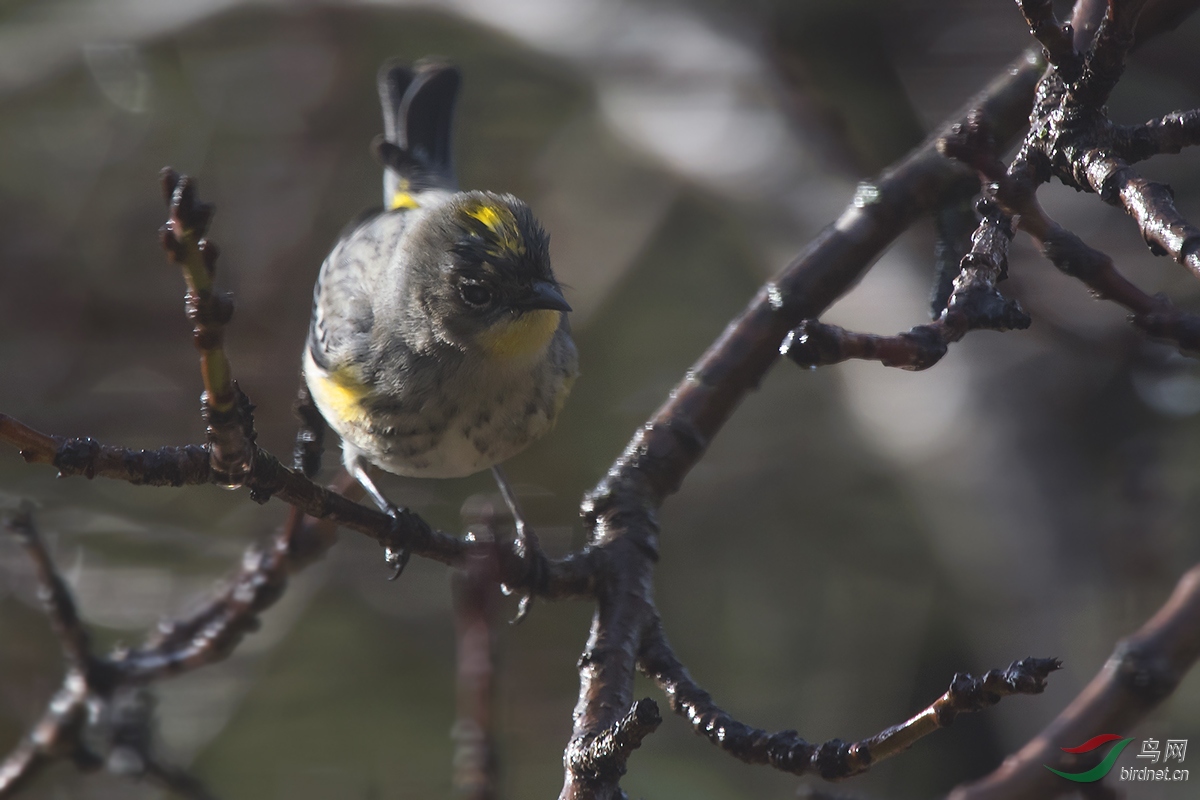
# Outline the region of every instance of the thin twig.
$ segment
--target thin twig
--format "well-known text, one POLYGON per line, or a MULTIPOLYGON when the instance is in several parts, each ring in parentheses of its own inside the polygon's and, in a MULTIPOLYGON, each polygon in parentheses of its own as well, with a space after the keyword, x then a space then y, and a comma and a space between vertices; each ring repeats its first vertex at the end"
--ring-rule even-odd
POLYGON ((88 716, 86 705, 88 690, 87 682, 82 672, 73 669, 68 671, 61 688, 55 693, 42 717, 29 731, 18 745, 0 764, 0 798, 9 797, 23 787, 47 766, 60 758, 71 758, 80 763, 86 761, 93 766, 99 763, 99 758, 88 754, 81 744, 81 733, 88 716))
MULTIPOLYGON (((265 546, 252 546, 244 554, 238 572, 204 604, 186 617, 161 622, 153 635, 140 647, 116 652, 111 658, 125 684, 144 683, 197 668, 226 658, 246 634, 258 629, 260 615, 277 602, 285 590, 288 576, 319 559, 336 542, 336 526, 332 521, 306 517, 294 508, 279 533, 265 546)), ((343 474, 338 490, 348 492, 358 485, 343 474)))
POLYGON ((253 407, 234 382, 231 368, 223 347, 224 330, 234 311, 232 296, 216 290, 214 284, 218 248, 205 237, 213 215, 213 206, 198 201, 193 180, 166 167, 161 174, 162 191, 171 216, 160 232, 162 244, 172 262, 181 268, 188 290, 185 297, 186 313, 193 326, 193 341, 199 352, 204 389, 202 401, 212 465, 220 481, 228 485, 240 485, 251 469, 256 451, 254 444, 253 407))
POLYGON ((937 729, 949 726, 959 714, 983 710, 1005 697, 1018 694, 1040 694, 1045 688, 1047 675, 1061 666, 1056 659, 1029 658, 1012 663, 1005 671, 992 670, 977 678, 962 673, 955 675, 947 692, 911 719, 855 743, 834 739, 821 744, 809 744, 793 729, 772 733, 741 723, 715 704, 709 694, 697 685, 674 654, 658 622, 649 629, 639 657, 639 668, 660 686, 669 699, 673 711, 687 719, 695 731, 737 759, 753 764, 766 764, 783 771, 799 775, 814 773, 829 781, 864 773, 870 766, 902 752, 937 729))
POLYGON ((982 329, 1001 331, 1027 328, 1032 321, 1018 303, 1001 295, 995 285, 1007 277, 1007 255, 1014 228, 1012 219, 986 195, 976 206, 982 218, 971 239, 971 248, 963 257, 945 307, 936 321, 895 336, 884 336, 856 333, 814 320, 806 321, 786 337, 780 350, 797 364, 810 369, 851 359, 877 360, 886 366, 918 371, 931 367, 945 355, 949 344, 959 341, 970 331, 982 329))
POLYGON ((70 590, 56 568, 34 524, 31 511, 25 507, 5 521, 5 527, 18 538, 34 567, 38 587, 37 594, 63 650, 64 655, 70 667, 85 673, 90 669, 91 655, 90 638, 82 622, 70 590))
MULTIPOLYGON (((299 471, 288 469, 273 455, 259 447, 241 484, 261 503, 274 496, 315 518, 327 519, 377 540, 382 546, 400 549, 408 545, 413 553, 452 566, 461 566, 470 547, 459 538, 433 529, 418 515, 405 510, 397 520, 316 484, 299 471)), ((17 447, 26 462, 53 465, 61 476, 105 477, 141 485, 194 485, 220 483, 220 476, 210 468, 207 448, 199 446, 166 447, 155 450, 134 450, 102 444, 90 438, 78 439, 44 434, 11 417, 0 413, 0 441, 17 447)), ((591 553, 585 552, 546 562, 544 569, 531 571, 527 561, 515 555, 501 558, 502 581, 516 590, 527 590, 547 599, 588 596, 593 590, 594 573, 591 553)))

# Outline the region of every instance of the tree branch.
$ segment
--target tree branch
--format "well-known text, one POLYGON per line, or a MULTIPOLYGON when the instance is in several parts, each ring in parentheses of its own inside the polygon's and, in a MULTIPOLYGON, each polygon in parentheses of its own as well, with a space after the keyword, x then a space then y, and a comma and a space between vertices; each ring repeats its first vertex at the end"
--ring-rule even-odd
POLYGON ((837 738, 818 745, 808 743, 793 730, 772 733, 743 724, 715 705, 710 695, 695 683, 666 640, 658 620, 648 631, 639 656, 639 668, 659 686, 669 698, 672 710, 689 721, 695 732, 740 760, 753 764, 766 764, 797 776, 813 772, 830 781, 864 773, 869 767, 908 749, 917 741, 936 730, 950 725, 958 714, 982 710, 999 702, 1002 698, 1017 694, 1040 694, 1045 688, 1047 675, 1062 665, 1055 659, 1028 658, 1011 664, 1005 671, 993 670, 978 678, 962 673, 955 675, 947 692, 914 717, 871 737, 850 744, 837 738))
POLYGON ((600 784, 615 782, 625 773, 627 760, 631 752, 639 747, 644 738, 657 729, 662 720, 657 704, 648 697, 634 703, 626 714, 586 743, 572 743, 565 756, 568 770, 582 780, 600 784))
POLYGON ((212 800, 200 782, 180 769, 162 762, 153 755, 153 702, 146 696, 121 691, 131 680, 118 661, 96 657, 70 591, 41 541, 27 508, 5 521, 5 527, 20 539, 34 566, 39 596, 62 646, 68 667, 60 689, 55 693, 41 719, 0 764, 0 797, 9 797, 57 759, 71 759, 79 769, 92 770, 104 767, 114 773, 147 777, 179 795, 196 800, 212 800))
POLYGON ((959 341, 970 331, 980 329, 1003 331, 1027 328, 1032 321, 1018 303, 1001 296, 995 285, 1007 277, 1007 253, 1014 229, 1012 220, 987 196, 976 205, 982 219, 971 238, 971 249, 963 258, 946 305, 935 323, 918 326, 894 337, 855 333, 814 320, 805 321, 785 338, 779 350, 799 365, 810 369, 854 358, 880 361, 883 365, 917 371, 932 367, 946 354, 948 344, 959 341))
POLYGON ((33 523, 31 510, 23 508, 5 522, 5 526, 20 542, 33 565, 38 586, 38 597, 58 639, 70 668, 86 672, 91 666, 91 649, 90 638, 81 620, 73 597, 65 582, 59 574, 33 523))

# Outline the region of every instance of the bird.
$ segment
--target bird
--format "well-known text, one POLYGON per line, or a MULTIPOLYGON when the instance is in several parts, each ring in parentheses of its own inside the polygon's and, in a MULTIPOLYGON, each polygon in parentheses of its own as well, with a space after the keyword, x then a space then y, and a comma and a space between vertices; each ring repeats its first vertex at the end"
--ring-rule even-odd
MULTIPOLYGON (((551 268, 548 236, 527 204, 511 194, 458 188, 452 151, 453 115, 462 79, 458 68, 435 58, 409 65, 398 60, 386 61, 376 76, 385 130, 371 145, 383 168, 383 204, 348 223, 320 268, 302 366, 303 381, 314 406, 341 440, 344 466, 383 512, 397 519, 403 510, 382 494, 370 472, 372 466, 397 475, 421 478, 461 478, 490 468, 516 522, 516 551, 528 556, 530 535, 513 491, 499 465, 551 430, 578 375, 578 357, 568 321, 569 306, 551 268)), ((397 578, 411 555, 407 549, 385 553, 397 578)))

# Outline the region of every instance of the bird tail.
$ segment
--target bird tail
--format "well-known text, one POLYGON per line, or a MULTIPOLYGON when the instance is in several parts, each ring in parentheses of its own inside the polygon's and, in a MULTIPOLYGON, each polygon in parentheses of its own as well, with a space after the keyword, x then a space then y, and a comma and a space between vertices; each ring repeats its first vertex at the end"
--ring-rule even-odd
POLYGON ((385 135, 374 142, 376 154, 384 165, 384 206, 390 209, 417 206, 414 196, 422 190, 432 188, 456 189, 452 150, 452 127, 454 108, 461 81, 460 71, 450 64, 436 61, 421 61, 411 66, 390 60, 381 67, 377 81, 383 112, 385 135))

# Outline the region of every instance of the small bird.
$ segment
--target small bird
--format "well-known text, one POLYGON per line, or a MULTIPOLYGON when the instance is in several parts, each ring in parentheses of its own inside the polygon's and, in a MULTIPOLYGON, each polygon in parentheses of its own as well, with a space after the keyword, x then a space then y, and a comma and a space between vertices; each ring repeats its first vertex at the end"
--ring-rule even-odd
MULTIPOLYGON (((376 488, 368 464, 404 477, 455 478, 492 468, 505 500, 517 520, 518 552, 524 552, 525 527, 513 493, 498 466, 551 429, 578 374, 577 355, 566 318, 570 308, 551 269, 547 235, 525 203, 510 194, 458 190, 453 164, 451 135, 454 107, 461 80, 460 71, 445 62, 423 61, 411 66, 386 62, 377 75, 385 132, 372 146, 383 166, 384 204, 349 223, 325 260, 315 286, 313 313, 303 360, 303 374, 311 399, 341 440, 345 465, 381 509, 394 517, 401 511, 376 488)), ((398 577, 410 554, 387 553, 398 577)))

